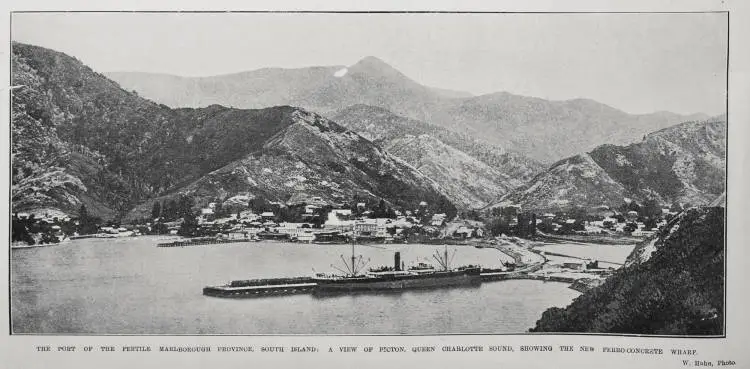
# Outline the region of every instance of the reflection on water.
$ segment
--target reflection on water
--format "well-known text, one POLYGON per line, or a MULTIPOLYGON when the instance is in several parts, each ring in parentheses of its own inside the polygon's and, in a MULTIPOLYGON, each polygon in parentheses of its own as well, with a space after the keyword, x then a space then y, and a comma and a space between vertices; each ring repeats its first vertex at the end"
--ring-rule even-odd
MULTIPOLYGON (((548 307, 568 305, 577 294, 565 284, 522 280, 485 283, 476 287, 403 291, 399 293, 351 294, 321 297, 307 294, 251 299, 225 299, 202 296, 202 288, 207 285, 221 284, 234 279, 311 275, 315 272, 334 272, 330 264, 340 262, 340 255, 351 256, 349 245, 311 245, 262 242, 179 248, 157 248, 153 237, 110 240, 85 239, 54 247, 13 250, 11 264, 12 321, 14 333, 189 334, 429 334, 452 333, 517 333, 527 331, 548 307)), ((434 251, 443 251, 442 246, 416 245, 357 246, 356 252, 369 262, 369 266, 392 265, 393 251, 400 251, 404 262, 432 261, 434 251)), ((488 267, 498 267, 507 257, 496 250, 458 247, 452 265, 479 264, 488 267)))
POLYGON ((315 291, 311 295, 316 298, 333 298, 350 295, 374 295, 378 296, 393 295, 402 295, 405 293, 413 293, 417 295, 421 293, 427 294, 432 293, 436 290, 445 289, 479 289, 481 286, 481 282, 477 281, 476 283, 446 287, 424 287, 405 290, 395 289, 390 290, 386 289, 374 290, 339 291, 335 290, 315 291))

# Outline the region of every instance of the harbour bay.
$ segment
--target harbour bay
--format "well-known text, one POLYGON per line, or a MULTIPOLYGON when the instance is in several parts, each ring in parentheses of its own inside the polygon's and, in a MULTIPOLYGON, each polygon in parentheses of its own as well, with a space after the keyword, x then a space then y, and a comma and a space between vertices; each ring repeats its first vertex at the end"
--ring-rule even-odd
MULTIPOLYGON (((14 333, 161 334, 418 334, 503 333, 522 333, 534 324, 544 310, 553 306, 564 307, 580 294, 563 283, 516 280, 486 283, 473 287, 329 296, 298 295, 245 299, 220 299, 203 296, 200 291, 204 286, 236 279, 311 275, 315 272, 332 272, 331 264, 340 263, 340 256, 351 253, 349 245, 329 245, 258 242, 166 249, 153 246, 159 239, 152 237, 77 240, 57 246, 12 251, 12 316, 14 333)), ((399 251, 407 263, 429 260, 432 254, 444 247, 436 245, 360 245, 355 250, 372 266, 389 265, 394 251, 399 251)), ((453 265, 480 264, 485 267, 497 267, 510 258, 497 250, 468 247, 448 247, 451 253, 456 249, 453 265)))

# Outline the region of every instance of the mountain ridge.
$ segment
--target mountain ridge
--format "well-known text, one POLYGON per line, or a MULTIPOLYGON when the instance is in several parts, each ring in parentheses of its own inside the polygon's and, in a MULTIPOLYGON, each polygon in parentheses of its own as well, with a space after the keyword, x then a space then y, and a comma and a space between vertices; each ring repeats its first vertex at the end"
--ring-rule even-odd
MULTIPOLYGON (((54 208, 74 215, 82 204, 92 209, 91 213, 110 219, 125 216, 137 205, 166 194, 174 194, 209 175, 256 155, 270 163, 289 164, 289 157, 311 144, 339 152, 321 156, 311 172, 327 178, 336 177, 335 170, 358 171, 355 179, 337 183, 343 196, 361 193, 379 197, 396 206, 415 206, 424 199, 447 210, 455 209, 450 201, 439 193, 439 188, 415 169, 397 160, 369 141, 319 115, 289 106, 250 110, 211 105, 200 109, 183 108, 175 109, 149 101, 123 89, 117 84, 71 57, 57 51, 13 42, 13 84, 25 86, 13 94, 12 156, 12 188, 14 212, 54 208), (289 137, 296 137, 297 148, 274 141, 281 133, 300 128, 300 121, 305 121, 317 130, 316 139, 305 141, 292 132, 289 137), (390 168, 391 174, 383 173, 383 168, 390 168)), ((273 195, 275 200, 282 200, 280 191, 246 183, 245 188, 232 188, 243 193, 256 192, 261 196, 273 195)), ((216 192, 214 198, 233 194, 216 192)), ((199 200, 208 201, 206 193, 199 200)), ((289 196, 291 190, 282 193, 289 196)))
POLYGON ((726 140, 727 130, 725 117, 720 116, 704 121, 686 122, 648 134, 639 142, 626 146, 602 145, 589 152, 558 161, 523 187, 506 195, 492 207, 515 204, 529 209, 548 210, 562 210, 575 206, 592 207, 603 206, 616 207, 623 203, 626 198, 641 201, 652 199, 664 205, 676 202, 695 205, 706 205, 726 190, 726 140))
POLYGON ((381 145, 389 151, 422 171, 428 171, 431 177, 445 189, 459 206, 465 208, 479 208, 498 198, 511 189, 519 186, 543 169, 541 164, 523 156, 466 135, 459 134, 438 126, 397 115, 383 108, 360 104, 348 107, 338 112, 332 119, 338 123, 381 145))
POLYGON ((526 155, 540 162, 553 162, 576 153, 589 150, 603 143, 626 144, 638 141, 644 134, 688 120, 705 119, 705 115, 697 114, 686 116, 673 113, 629 114, 605 104, 584 98, 554 101, 502 92, 475 95, 423 86, 383 61, 374 57, 366 57, 351 66, 343 66, 291 69, 277 68, 278 76, 258 75, 256 81, 216 77, 183 77, 185 82, 176 83, 160 79, 152 74, 145 78, 138 78, 138 72, 131 72, 128 76, 111 74, 110 76, 125 88, 138 91, 146 97, 173 107, 189 106, 194 107, 216 103, 245 108, 256 108, 275 105, 296 105, 332 118, 341 110, 353 105, 362 104, 380 107, 401 116, 426 122, 469 135, 526 155), (280 81, 275 84, 268 84, 273 77, 280 81))

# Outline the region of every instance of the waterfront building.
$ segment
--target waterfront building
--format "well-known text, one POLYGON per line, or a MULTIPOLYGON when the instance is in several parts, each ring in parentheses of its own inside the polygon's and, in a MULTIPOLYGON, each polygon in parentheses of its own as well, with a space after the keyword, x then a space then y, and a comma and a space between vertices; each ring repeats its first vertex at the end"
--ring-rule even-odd
POLYGON ((316 240, 316 236, 314 233, 310 232, 308 233, 300 233, 296 236, 298 241, 303 242, 311 242, 316 240))
POLYGON ((248 229, 250 230, 236 230, 230 231, 224 234, 225 238, 234 240, 251 239, 257 232, 257 230, 252 230, 248 229))
POLYGON ((390 225, 392 221, 391 219, 387 218, 378 218, 374 220, 376 220, 376 224, 375 235, 377 237, 389 238, 390 237, 390 233, 388 233, 387 229, 388 225, 390 225))
POLYGON ((300 238, 301 235, 308 234, 312 234, 313 229, 310 224, 306 223, 297 223, 285 222, 280 224, 276 229, 278 233, 283 233, 289 235, 290 238, 300 238))
POLYGON ((328 230, 333 230, 343 232, 351 232, 354 228, 354 221, 350 219, 352 215, 351 209, 332 209, 328 214, 326 222, 324 224, 324 228, 328 230))
POLYGON ((354 231, 356 235, 361 236, 375 236, 378 226, 376 219, 359 219, 354 221, 354 231))

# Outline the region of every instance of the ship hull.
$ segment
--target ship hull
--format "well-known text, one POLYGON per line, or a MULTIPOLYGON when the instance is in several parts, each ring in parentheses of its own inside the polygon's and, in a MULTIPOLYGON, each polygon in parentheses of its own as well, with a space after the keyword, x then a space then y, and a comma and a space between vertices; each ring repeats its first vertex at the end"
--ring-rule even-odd
POLYGON ((317 286, 316 291, 327 292, 338 292, 389 290, 397 290, 462 286, 481 284, 481 275, 477 272, 442 272, 431 275, 424 275, 402 276, 390 278, 386 277, 357 278, 338 280, 317 280, 317 286))

